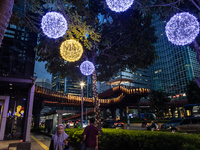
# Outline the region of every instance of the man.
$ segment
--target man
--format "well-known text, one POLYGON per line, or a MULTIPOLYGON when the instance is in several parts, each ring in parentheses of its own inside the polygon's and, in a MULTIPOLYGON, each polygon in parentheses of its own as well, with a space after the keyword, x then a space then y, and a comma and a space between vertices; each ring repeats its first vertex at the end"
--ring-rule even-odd
POLYGON ((146 119, 144 119, 144 121, 142 123, 142 127, 146 127, 147 125, 146 119))
POLYGON ((85 129, 83 133, 83 141, 85 141, 86 146, 86 150, 98 150, 98 130, 94 125, 95 120, 94 118, 90 118, 90 122, 89 120, 90 125, 88 125, 85 129), (86 138, 87 135, 87 140, 86 138))

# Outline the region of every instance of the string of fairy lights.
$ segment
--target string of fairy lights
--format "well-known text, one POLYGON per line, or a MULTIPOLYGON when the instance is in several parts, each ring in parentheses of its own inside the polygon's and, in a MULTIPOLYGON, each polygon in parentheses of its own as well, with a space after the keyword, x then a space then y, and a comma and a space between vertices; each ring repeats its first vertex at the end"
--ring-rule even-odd
MULTIPOLYGON (((187 45, 193 42, 198 35, 199 33, 199 23, 196 17, 193 15, 187 12, 181 12, 183 13, 178 13, 176 14, 166 23, 165 30, 166 35, 169 41, 175 45, 180 45, 182 46, 187 45)), ((43 17, 41 23, 41 27, 43 32, 47 37, 55 39, 63 37, 66 33, 68 29, 68 23, 66 19, 61 13, 57 12, 47 12, 43 17)), ((78 61, 82 56, 83 52, 83 48, 81 44, 78 40, 79 39, 68 39, 61 44, 60 49, 60 54, 61 56, 65 61, 72 62, 78 61)), ((93 80, 93 84, 95 103, 95 109, 97 125, 99 127, 101 117, 100 116, 100 104, 98 100, 97 87, 97 83, 95 67, 93 63, 87 60, 87 61, 82 62, 80 66, 80 70, 83 75, 87 76, 92 74, 93 80)), ((134 1, 135 0, 105 0, 107 5, 109 9, 115 12, 119 13, 123 12, 127 10, 133 5, 134 1)))

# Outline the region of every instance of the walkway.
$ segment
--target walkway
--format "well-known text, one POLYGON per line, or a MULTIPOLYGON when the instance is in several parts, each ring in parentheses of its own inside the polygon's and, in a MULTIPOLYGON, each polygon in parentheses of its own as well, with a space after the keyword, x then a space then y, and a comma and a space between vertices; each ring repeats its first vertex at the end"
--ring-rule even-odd
MULTIPOLYGON (((31 145, 31 150, 49 150, 50 142, 51 142, 51 138, 42 134, 31 133, 30 139, 31 145)), ((0 141, 0 150, 8 150, 8 147, 10 143, 18 143, 21 141, 19 140, 8 140, 6 141, 0 141)))
POLYGON ((31 136, 30 142, 31 140, 31 150, 49 150, 50 142, 51 142, 51 138, 42 134, 31 133, 31 134, 30 138, 31 136))

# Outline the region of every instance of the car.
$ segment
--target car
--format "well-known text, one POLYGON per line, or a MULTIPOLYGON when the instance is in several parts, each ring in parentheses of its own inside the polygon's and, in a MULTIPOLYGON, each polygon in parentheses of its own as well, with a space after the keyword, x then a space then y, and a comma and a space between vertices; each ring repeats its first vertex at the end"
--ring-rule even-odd
POLYGON ((200 117, 189 117, 191 118, 187 118, 181 121, 178 125, 174 126, 171 127, 172 134, 173 133, 174 133, 178 131, 185 132, 198 132, 199 134, 200 130, 200 117))
POLYGON ((157 119, 155 114, 153 113, 141 113, 140 116, 141 119, 148 118, 155 120, 157 119))
MULTIPOLYGON (((83 120, 83 127, 84 129, 87 125, 88 127, 88 121, 87 120, 83 120)), ((81 128, 81 121, 79 121, 77 125, 77 128, 81 128)))
POLYGON ((122 128, 123 129, 124 128, 124 124, 122 122, 113 120, 111 119, 107 120, 104 120, 103 126, 101 127, 106 128, 122 128))
POLYGON ((170 121, 161 125, 161 130, 166 130, 171 129, 171 127, 179 124, 183 119, 174 119, 170 121))

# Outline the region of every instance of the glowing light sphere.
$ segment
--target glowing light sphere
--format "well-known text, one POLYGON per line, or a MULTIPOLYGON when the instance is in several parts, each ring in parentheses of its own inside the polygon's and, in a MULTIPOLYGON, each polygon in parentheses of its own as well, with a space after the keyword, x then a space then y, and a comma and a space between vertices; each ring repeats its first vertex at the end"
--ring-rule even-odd
POLYGON ((112 11, 119 12, 124 12, 125 11, 133 4, 134 0, 106 0, 106 2, 108 6, 112 11))
POLYGON ((41 24, 41 28, 42 28, 44 34, 48 36, 49 38, 53 38, 56 39, 63 36, 66 32, 68 28, 68 24, 67 21, 62 14, 55 12, 49 12, 44 16, 43 16, 41 24))
POLYGON ((67 40, 62 43, 60 49, 60 53, 63 59, 69 62, 73 62, 78 61, 81 57, 83 52, 83 48, 81 44, 77 41, 72 39, 71 40, 67 40))
POLYGON ((196 17, 189 13, 185 12, 181 13, 178 13, 172 17, 166 25, 165 30, 167 37, 169 41, 176 45, 186 45, 192 43, 199 33, 199 23, 196 17))
POLYGON ((88 61, 84 61, 80 66, 80 69, 81 73, 87 76, 92 74, 94 72, 95 68, 95 67, 92 62, 88 61))

